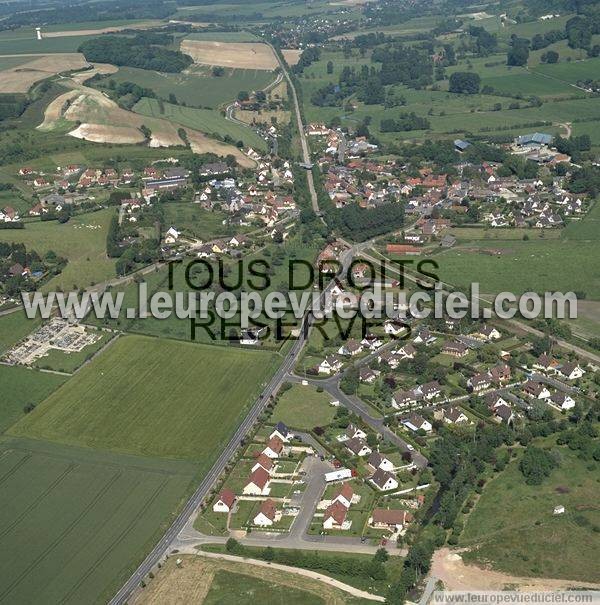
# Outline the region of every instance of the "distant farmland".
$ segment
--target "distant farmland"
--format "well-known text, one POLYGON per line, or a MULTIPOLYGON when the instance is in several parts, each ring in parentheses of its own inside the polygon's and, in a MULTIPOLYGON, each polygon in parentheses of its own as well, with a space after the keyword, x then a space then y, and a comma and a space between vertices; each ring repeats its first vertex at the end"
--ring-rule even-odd
POLYGON ((201 472, 208 469, 259 392, 261 384, 269 379, 274 370, 277 357, 270 353, 219 347, 218 354, 209 346, 136 336, 127 336, 120 339, 11 429, 13 435, 51 440, 61 443, 107 449, 117 452, 198 460, 201 472))
POLYGON ((1 438, 0 443, 0 505, 2 512, 0 519, 0 604, 61 603, 66 604, 105 603, 132 571, 136 563, 158 538, 184 495, 193 475, 193 466, 183 462, 161 461, 102 453, 29 440, 1 438))

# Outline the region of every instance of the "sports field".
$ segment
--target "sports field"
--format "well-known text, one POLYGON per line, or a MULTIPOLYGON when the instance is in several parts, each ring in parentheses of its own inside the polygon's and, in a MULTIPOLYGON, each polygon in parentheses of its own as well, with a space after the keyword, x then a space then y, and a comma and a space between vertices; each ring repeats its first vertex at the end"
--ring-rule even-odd
POLYGON ((168 74, 128 67, 122 67, 109 78, 117 82, 133 82, 142 87, 150 88, 160 97, 167 99, 173 92, 179 101, 189 106, 215 108, 224 103, 233 101, 241 90, 250 91, 263 89, 274 80, 274 74, 268 71, 253 69, 226 68, 222 76, 213 76, 209 67, 197 67, 184 73, 168 74))
POLYGON ((10 429, 11 434, 62 443, 158 457, 195 459, 201 471, 208 469, 260 391, 260 386, 269 379, 276 366, 277 357, 269 353, 236 349, 219 349, 217 356, 214 347, 138 336, 124 336, 79 372, 34 411, 10 429))
POLYGON ((25 439, 0 438, 0 505, 2 512, 0 519, 0 603, 63 603, 68 604, 105 603, 128 575, 164 529, 170 515, 180 502, 193 475, 194 468, 186 462, 159 461, 127 456, 120 456, 25 439))
POLYGON ((115 276, 114 260, 106 257, 106 233, 114 209, 105 209, 98 212, 76 216, 63 224, 53 221, 39 221, 28 223, 23 230, 0 230, 0 241, 23 243, 30 249, 35 250, 42 255, 51 249, 58 255, 67 258, 69 262, 60 275, 56 276, 44 284, 42 290, 47 291, 59 288, 69 290, 88 286, 115 276))
POLYGON ((246 147, 250 146, 259 150, 266 150, 266 142, 257 133, 250 129, 228 120, 216 110, 186 107, 164 103, 164 112, 161 113, 158 101, 154 99, 143 98, 132 108, 136 113, 155 118, 163 118, 177 124, 198 130, 209 135, 229 136, 235 143, 239 140, 243 141, 246 147))

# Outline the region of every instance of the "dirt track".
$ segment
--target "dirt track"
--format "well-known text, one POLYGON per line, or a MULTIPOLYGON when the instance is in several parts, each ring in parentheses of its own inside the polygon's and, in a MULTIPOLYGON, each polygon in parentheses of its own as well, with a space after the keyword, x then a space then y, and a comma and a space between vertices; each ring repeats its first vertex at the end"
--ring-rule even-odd
POLYGON ((527 592, 536 591, 566 590, 572 588, 584 588, 600 589, 599 584, 559 579, 533 578, 519 577, 492 570, 470 565, 466 565, 460 555, 460 551, 453 551, 447 548, 442 548, 434 553, 431 571, 430 575, 442 581, 447 590, 461 591, 468 590, 504 590, 508 585, 512 588, 527 592))

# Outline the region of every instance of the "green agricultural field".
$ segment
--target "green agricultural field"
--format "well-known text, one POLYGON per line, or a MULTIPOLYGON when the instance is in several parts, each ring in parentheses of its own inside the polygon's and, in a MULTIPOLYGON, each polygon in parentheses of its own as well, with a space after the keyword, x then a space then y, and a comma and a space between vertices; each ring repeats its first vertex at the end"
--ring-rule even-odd
POLYGON ((2 549, 0 555, 0 603, 106 603, 137 565, 165 529, 173 513, 180 504, 194 473, 194 466, 184 462, 163 461, 116 455, 32 440, 0 438, 0 474, 3 478, 0 493, 2 549))
POLYGON ((12 366, 0 365, 0 382, 3 394, 0 409, 0 435, 24 415, 23 407, 29 404, 38 405, 67 380, 64 376, 42 372, 18 366, 12 366))
POLYGON ((0 356, 30 333, 42 322, 38 319, 28 319, 23 311, 17 311, 0 316, 0 356))
POLYGON ((45 38, 37 41, 35 32, 32 28, 31 33, 21 32, 20 37, 10 37, 0 33, 0 55, 21 54, 39 54, 62 53, 76 52, 81 44, 85 41, 95 37, 88 35, 76 35, 65 37, 59 37, 45 38))
POLYGON ((249 42, 260 41, 260 38, 248 31, 233 31, 229 32, 213 31, 198 32, 190 33, 185 35, 185 39, 225 42, 249 42))
POLYGON ((575 453, 566 448, 560 448, 562 463, 540 486, 527 486, 519 470, 517 460, 511 462, 503 472, 489 482, 474 509, 466 519, 466 525, 460 539, 460 546, 479 548, 462 556, 468 561, 491 565, 496 569, 518 576, 535 576, 599 582, 600 578, 596 555, 600 546, 600 534, 582 524, 580 517, 595 526, 600 526, 600 513, 597 508, 598 476, 598 464, 588 467, 589 463, 578 459, 575 453), (553 508, 564 504, 566 511, 564 515, 553 516, 553 508))
POLYGON ((140 114, 156 118, 163 118, 180 125, 189 127, 219 138, 229 136, 234 142, 242 141, 246 147, 250 146, 259 150, 266 150, 268 144, 255 131, 228 120, 216 110, 186 107, 164 103, 164 112, 161 113, 158 101, 154 99, 142 98, 132 109, 140 114))
POLYGON ((220 570, 214 575, 210 589, 203 602, 204 605, 221 605, 225 603, 229 605, 245 605, 251 603, 261 602, 265 605, 316 605, 325 604, 324 600, 315 594, 289 587, 281 591, 281 585, 246 575, 220 570))
POLYGON ((115 277, 114 260, 106 257, 106 234, 111 217, 116 210, 110 208, 93 213, 79 215, 63 224, 53 221, 39 221, 28 223, 23 230, 0 230, 0 241, 23 243, 30 249, 35 250, 42 255, 51 250, 60 256, 67 258, 69 262, 61 273, 44 284, 42 291, 55 290, 59 288, 66 290, 81 288, 115 277))
POLYGON ((208 469, 259 393, 261 386, 270 378, 276 367, 277 357, 269 353, 236 349, 215 349, 207 346, 138 336, 124 336, 79 372, 35 410, 11 429, 13 435, 52 440, 60 443, 107 449, 119 452, 161 457, 193 459, 199 461, 202 472, 208 469))
POLYGON ((332 421, 335 414, 335 408, 330 405, 331 397, 323 392, 317 392, 316 388, 311 386, 302 386, 295 384, 281 395, 272 417, 273 422, 283 422, 290 427, 307 430, 311 429, 316 426, 323 426, 328 424, 332 421))
POLYGON ((173 93, 179 101, 193 107, 216 108, 223 104, 231 102, 236 99, 239 92, 243 90, 250 91, 262 89, 269 85, 275 78, 273 73, 265 70, 250 70, 225 68, 225 74, 219 77, 212 76, 210 69, 203 67, 197 67, 189 73, 169 74, 128 67, 122 67, 108 78, 117 82, 134 82, 140 86, 150 88, 160 97, 166 99, 173 93))

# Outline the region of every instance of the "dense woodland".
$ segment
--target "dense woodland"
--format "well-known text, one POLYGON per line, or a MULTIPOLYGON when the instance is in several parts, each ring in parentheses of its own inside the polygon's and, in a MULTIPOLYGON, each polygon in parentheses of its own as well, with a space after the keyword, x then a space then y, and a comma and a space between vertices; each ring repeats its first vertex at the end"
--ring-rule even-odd
POLYGON ((82 43, 78 50, 83 53, 88 61, 95 62, 109 63, 119 66, 126 66, 171 73, 180 72, 193 63, 192 58, 178 51, 168 49, 163 46, 169 44, 173 41, 172 35, 147 32, 130 37, 109 35, 92 39, 82 43))

